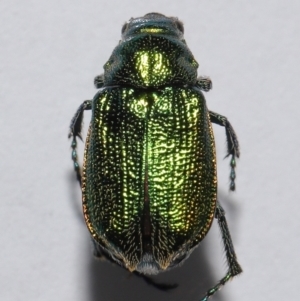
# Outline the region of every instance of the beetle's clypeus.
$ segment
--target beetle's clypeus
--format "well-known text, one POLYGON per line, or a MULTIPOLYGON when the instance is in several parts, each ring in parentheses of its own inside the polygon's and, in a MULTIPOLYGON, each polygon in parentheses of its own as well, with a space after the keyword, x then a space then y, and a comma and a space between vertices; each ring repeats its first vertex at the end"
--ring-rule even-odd
POLYGON ((159 273, 176 266, 185 260, 208 232, 215 217, 221 230, 228 266, 227 274, 200 300, 205 301, 230 279, 242 271, 237 261, 223 209, 217 199, 216 157, 212 123, 224 126, 227 138, 227 155, 231 157, 230 189, 235 191, 235 161, 239 154, 239 145, 234 131, 226 117, 208 110, 202 91, 209 91, 212 87, 211 79, 204 77, 197 77, 198 64, 187 46, 183 36, 183 24, 176 18, 156 13, 150 13, 142 17, 131 20, 122 27, 122 38, 104 67, 104 74, 95 78, 95 86, 100 89, 93 99, 86 101, 80 106, 72 120, 69 135, 72 139, 72 158, 79 183, 82 187, 83 209, 84 217, 95 247, 94 254, 99 257, 103 256, 110 260, 118 263, 130 271, 146 275, 159 273), (84 110, 92 110, 92 117, 86 141, 82 174, 78 163, 76 147, 77 143, 76 138, 81 136, 81 128, 84 110))

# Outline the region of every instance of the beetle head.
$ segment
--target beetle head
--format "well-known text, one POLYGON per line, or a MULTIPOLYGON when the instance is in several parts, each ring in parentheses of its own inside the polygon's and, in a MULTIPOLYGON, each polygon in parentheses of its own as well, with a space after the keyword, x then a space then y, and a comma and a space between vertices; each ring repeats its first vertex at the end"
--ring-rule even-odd
POLYGON ((137 18, 132 18, 122 26, 122 40, 125 40, 131 37, 144 34, 153 34, 173 36, 181 40, 183 40, 184 27, 182 22, 175 17, 167 17, 162 14, 158 13, 149 13, 144 16, 137 18))

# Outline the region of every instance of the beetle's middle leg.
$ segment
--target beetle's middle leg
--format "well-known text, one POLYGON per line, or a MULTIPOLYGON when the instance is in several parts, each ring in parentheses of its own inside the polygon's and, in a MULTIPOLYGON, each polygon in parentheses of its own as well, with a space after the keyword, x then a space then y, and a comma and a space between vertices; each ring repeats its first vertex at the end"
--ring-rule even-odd
POLYGON ((76 138, 79 137, 82 141, 81 132, 82 128, 83 114, 84 110, 91 110, 92 106, 92 101, 90 100, 85 100, 80 106, 71 121, 70 127, 70 131, 68 136, 69 138, 73 137, 71 145, 72 151, 72 159, 74 166, 74 168, 77 178, 81 188, 81 173, 79 163, 77 157, 77 142, 76 138))
POLYGON ((215 218, 217 218, 220 229, 221 229, 222 239, 224 246, 227 262, 229 268, 226 274, 214 287, 207 291, 206 295, 200 301, 205 301, 214 294, 233 277, 241 273, 242 269, 237 261, 237 259, 231 237, 229 229, 226 221, 224 209, 221 206, 217 200, 217 205, 215 214, 215 218))
POLYGON ((235 189, 235 176, 236 158, 239 158, 240 155, 239 146, 238 140, 234 130, 227 118, 221 115, 211 111, 209 111, 210 118, 211 122, 225 127, 226 134, 227 140, 227 153, 226 157, 230 155, 231 155, 231 159, 230 164, 231 168, 230 177, 230 190, 234 191, 235 189))

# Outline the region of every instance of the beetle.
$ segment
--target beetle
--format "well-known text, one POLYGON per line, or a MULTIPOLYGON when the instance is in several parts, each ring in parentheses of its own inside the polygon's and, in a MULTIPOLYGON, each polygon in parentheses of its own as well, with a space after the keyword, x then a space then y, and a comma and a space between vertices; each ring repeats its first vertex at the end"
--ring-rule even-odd
POLYGON ((236 160, 239 156, 239 146, 236 134, 226 117, 208 110, 202 91, 207 92, 213 87, 209 77, 197 77, 198 64, 185 42, 183 23, 174 17, 167 17, 158 13, 149 13, 142 17, 132 18, 123 26, 121 40, 104 66, 104 74, 97 76, 94 83, 99 90, 92 100, 84 101, 77 111, 71 122, 69 136, 72 140, 72 158, 76 175, 82 189, 82 197, 84 218, 92 238, 95 257, 104 257, 122 266, 130 271, 145 275, 155 274, 176 267, 186 259, 206 235, 215 217, 219 223, 228 266, 227 274, 200 300, 205 301, 216 292, 230 279, 243 272, 237 260, 223 209, 217 199, 216 155, 212 123, 225 127, 227 142, 227 156, 231 156, 230 190, 235 190, 235 174, 236 160), (79 165, 77 151, 77 137, 81 138, 83 114, 84 110, 92 110, 92 116, 86 140, 82 173, 79 165))

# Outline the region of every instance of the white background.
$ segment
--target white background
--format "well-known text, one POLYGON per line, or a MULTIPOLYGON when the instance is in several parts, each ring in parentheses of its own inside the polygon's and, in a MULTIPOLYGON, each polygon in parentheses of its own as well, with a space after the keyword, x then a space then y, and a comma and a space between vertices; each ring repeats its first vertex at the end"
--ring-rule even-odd
MULTIPOLYGON (((241 146, 241 158, 237 165, 237 193, 228 193, 229 160, 223 160, 225 153, 225 129, 214 125, 217 143, 220 200, 227 212, 227 216, 237 254, 244 271, 242 275, 228 284, 212 299, 218 301, 265 301, 298 300, 300 230, 299 205, 300 156, 299 152, 300 50, 300 1, 243 0, 145 1, 125 0, 121 1, 79 0, 26 1, 2 0, 0 4, 0 130, 1 136, 0 159, 0 247, 0 301, 7 301, 101 301, 153 300, 160 301, 196 301, 225 274, 226 268, 219 230, 216 222, 205 240, 182 267, 158 276, 155 280, 166 283, 178 283, 180 287, 170 292, 160 292, 116 265, 94 261, 91 252, 89 237, 80 212, 80 192, 72 171, 70 143, 67 139, 69 122, 83 100, 92 98, 96 91, 93 87, 93 77, 103 72, 102 67, 119 41, 121 28, 126 20, 155 11, 171 16, 177 16, 185 23, 185 38, 199 65, 199 74, 211 76, 214 89, 205 95, 209 109, 227 116, 238 134, 241 146)), ((90 115, 86 114, 86 126, 90 115)))

